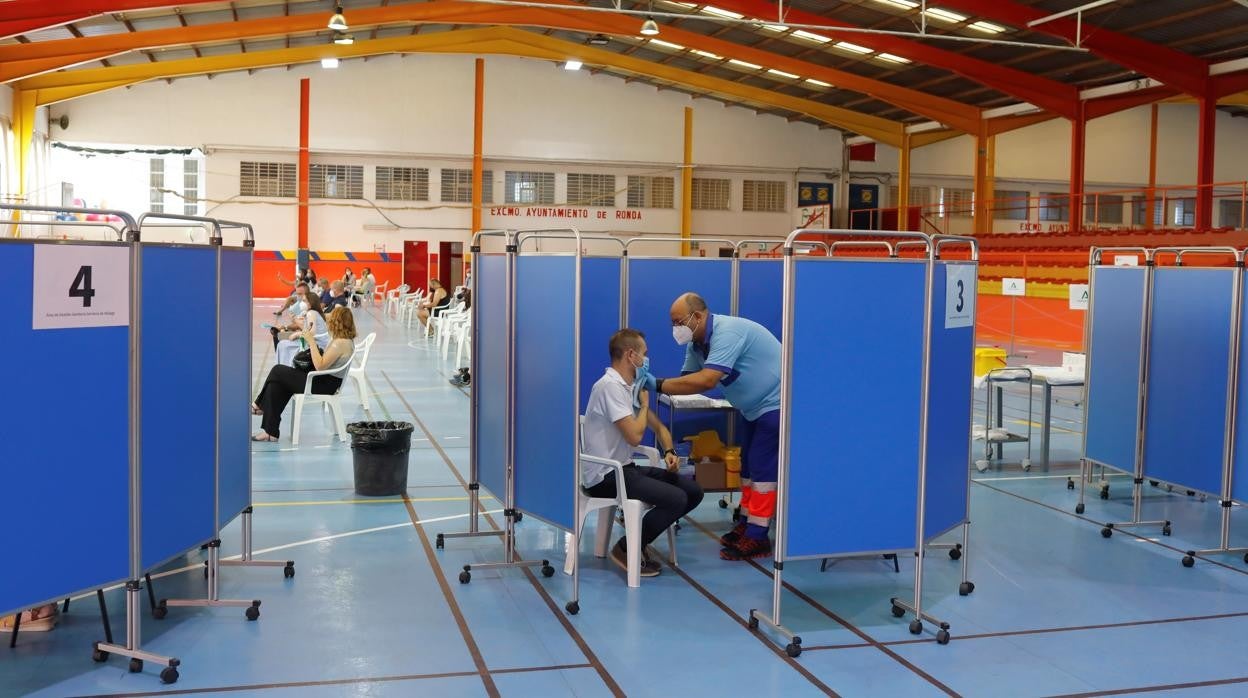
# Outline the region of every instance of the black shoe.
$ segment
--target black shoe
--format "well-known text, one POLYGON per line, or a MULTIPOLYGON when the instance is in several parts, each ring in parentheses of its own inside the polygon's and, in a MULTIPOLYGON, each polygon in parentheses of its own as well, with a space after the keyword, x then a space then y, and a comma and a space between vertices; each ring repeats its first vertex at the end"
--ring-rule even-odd
MULTIPOLYGON (((609 556, 614 563, 627 573, 627 553, 623 543, 623 538, 621 542, 616 544, 612 549, 609 556)), ((660 575, 661 569, 658 563, 648 560, 643 556, 639 571, 640 577, 654 577, 660 575)))

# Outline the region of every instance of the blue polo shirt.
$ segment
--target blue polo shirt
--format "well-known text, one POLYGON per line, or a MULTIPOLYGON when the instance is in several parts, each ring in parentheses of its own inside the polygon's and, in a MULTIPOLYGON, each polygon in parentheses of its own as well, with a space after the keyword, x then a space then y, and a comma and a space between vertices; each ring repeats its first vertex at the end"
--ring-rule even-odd
POLYGON ((691 342, 687 347, 683 372, 691 373, 707 368, 725 373, 720 383, 726 398, 748 421, 756 421, 762 414, 780 409, 781 344, 765 327, 749 319, 717 314, 708 316, 705 343, 691 342))

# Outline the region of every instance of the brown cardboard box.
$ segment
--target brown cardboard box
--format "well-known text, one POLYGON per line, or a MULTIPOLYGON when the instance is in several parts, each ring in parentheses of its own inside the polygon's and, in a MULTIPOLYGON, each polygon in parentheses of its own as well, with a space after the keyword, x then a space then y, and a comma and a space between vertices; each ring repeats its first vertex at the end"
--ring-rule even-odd
POLYGON ((695 480, 704 490, 727 489, 725 462, 719 460, 704 460, 695 464, 695 480))

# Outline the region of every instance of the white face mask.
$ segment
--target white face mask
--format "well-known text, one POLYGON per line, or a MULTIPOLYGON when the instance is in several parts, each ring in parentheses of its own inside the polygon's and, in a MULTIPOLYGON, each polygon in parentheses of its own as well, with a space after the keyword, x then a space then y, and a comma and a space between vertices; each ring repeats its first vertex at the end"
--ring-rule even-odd
POLYGON ((683 346, 689 344, 693 339, 694 333, 692 328, 682 324, 673 327, 672 330, 673 338, 678 345, 683 346))

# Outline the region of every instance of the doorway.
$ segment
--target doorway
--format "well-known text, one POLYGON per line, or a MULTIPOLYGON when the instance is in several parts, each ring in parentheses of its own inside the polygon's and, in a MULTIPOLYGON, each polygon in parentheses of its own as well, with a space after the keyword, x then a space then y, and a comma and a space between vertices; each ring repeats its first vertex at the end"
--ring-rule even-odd
POLYGON ((849 184, 849 212, 850 228, 856 230, 879 230, 879 185, 849 184))
POLYGON ((430 275, 428 253, 428 243, 424 241, 405 241, 403 249, 404 254, 403 267, 403 283, 408 285, 411 290, 426 288, 430 275))

